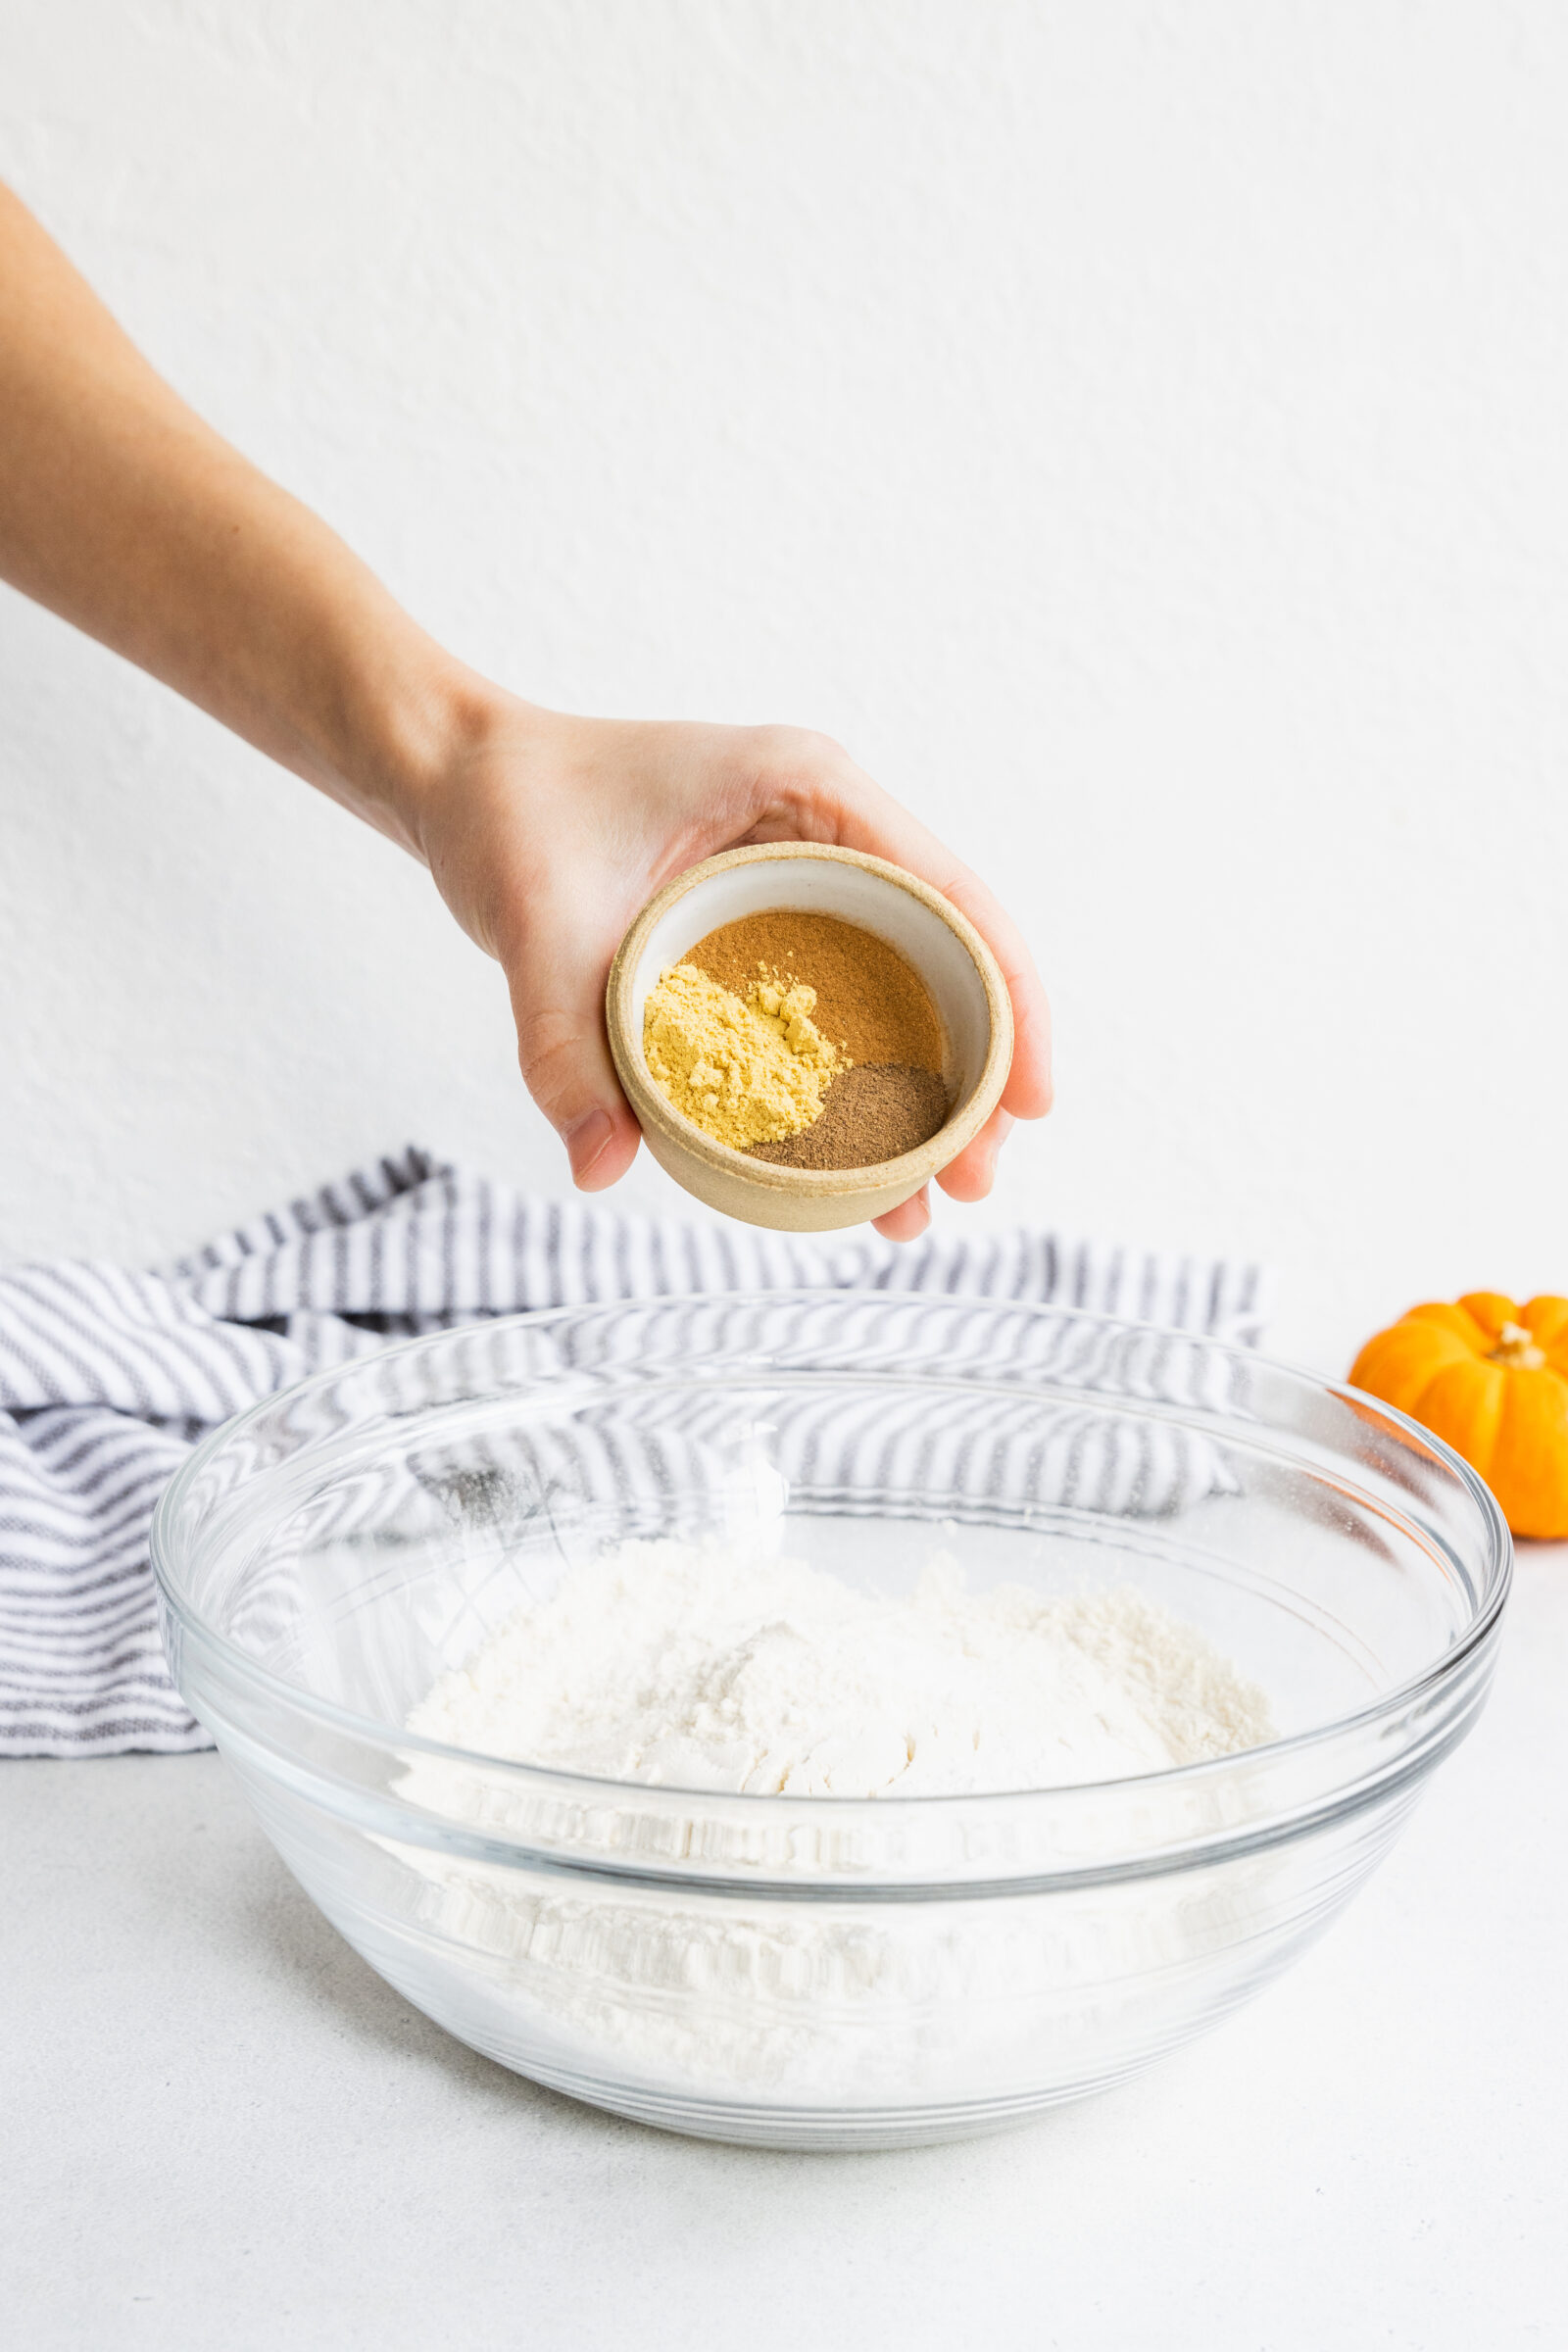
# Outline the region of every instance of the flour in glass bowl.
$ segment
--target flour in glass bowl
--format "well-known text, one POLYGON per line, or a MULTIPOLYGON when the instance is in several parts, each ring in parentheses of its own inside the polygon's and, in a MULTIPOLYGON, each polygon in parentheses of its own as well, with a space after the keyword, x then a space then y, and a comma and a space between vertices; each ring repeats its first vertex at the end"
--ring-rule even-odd
POLYGON ((443 1676, 410 1718, 410 1729, 465 1749, 605 1779, 677 1788, 798 1797, 945 1796, 1061 1787, 1155 1772, 1231 1753, 1272 1737, 1268 1699, 1202 1637, 1132 1588, 1080 1596, 1044 1598, 1015 1584, 971 1592, 955 1561, 939 1554, 906 1596, 873 1595, 797 1560, 751 1557, 721 1544, 629 1542, 572 1569, 547 1600, 514 1613, 463 1668, 443 1676))
MULTIPOLYGON (((1044 1599, 1016 1585, 970 1592, 954 1561, 938 1556, 904 1597, 870 1595, 802 1562, 665 1541, 626 1543, 569 1571, 549 1598, 516 1611, 462 1668, 443 1675, 410 1717, 410 1730, 471 1752, 680 1792, 691 1826, 674 1850, 704 1846, 703 1792, 870 1798, 977 1794, 1110 1781, 1226 1755, 1273 1737, 1268 1698, 1201 1636, 1134 1589, 1044 1599)), ((1056 1897, 865 1904, 852 1885, 821 1904, 589 1875, 580 1878, 401 1848, 426 1891, 415 1911, 445 1950, 470 1953, 489 2019, 503 2005, 514 2062, 550 2080, 633 2082, 665 2097, 859 2107, 1006 2095, 1083 2012, 1101 2033, 1119 2004, 1135 2022, 1148 1981, 1233 1941, 1264 1890, 1173 1878, 1056 1897)), ((403 1793, 484 1830, 521 1830, 531 1801, 434 1756, 411 1761, 403 1793)), ((589 1809, 599 1851, 635 1856, 647 1831, 630 1795, 610 1790, 589 1809)))

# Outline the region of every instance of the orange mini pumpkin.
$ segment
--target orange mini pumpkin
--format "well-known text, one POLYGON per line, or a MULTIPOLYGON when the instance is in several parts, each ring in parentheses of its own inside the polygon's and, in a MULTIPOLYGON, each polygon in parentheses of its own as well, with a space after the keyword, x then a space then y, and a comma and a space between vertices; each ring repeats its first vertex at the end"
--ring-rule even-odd
POLYGON ((1568 1539, 1568 1298, 1540 1296, 1521 1307, 1503 1295, 1475 1292, 1457 1301, 1421 1304, 1365 1344, 1350 1371, 1350 1382, 1416 1419, 1458 1450, 1490 1485, 1514 1534, 1524 1537, 1568 1539))

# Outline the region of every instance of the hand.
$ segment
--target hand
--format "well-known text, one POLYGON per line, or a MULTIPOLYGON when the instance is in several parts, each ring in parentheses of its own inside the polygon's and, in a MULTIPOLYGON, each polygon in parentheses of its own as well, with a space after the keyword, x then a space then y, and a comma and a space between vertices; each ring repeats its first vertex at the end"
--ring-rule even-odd
MULTIPOLYGON (((596 1192, 617 1181, 635 1156, 640 1131, 618 1084, 604 1029, 603 1003, 610 963, 624 929, 655 889, 705 858, 743 844, 797 839, 839 845, 886 858, 936 887, 968 916, 996 954, 1011 994, 1015 1024, 1013 1064, 997 1112, 936 1181, 955 1200, 976 1201, 990 1192, 997 1154, 1014 1118, 1042 1116, 1051 1104, 1049 1006, 1022 937, 981 882, 828 739, 792 728, 598 721, 546 712, 489 689, 470 712, 456 750, 402 800, 399 830, 424 858, 449 906, 470 936, 501 962, 510 985, 523 1077, 535 1100, 564 1140, 578 1188, 596 1192)), ((930 1221, 926 1189, 875 1223, 892 1240, 914 1239, 930 1221)))
MULTIPOLYGON (((640 1132, 617 1084, 604 1029, 603 996, 613 952, 629 920, 661 883, 707 857, 739 844, 797 839, 854 847, 906 867, 953 900, 989 942, 1009 984, 1016 1024, 1014 1061, 998 1112, 937 1181, 957 1200, 983 1199, 1011 1118, 1041 1116, 1050 1105, 1049 1021, 1044 996, 1021 937, 979 881, 828 740, 789 729, 606 722, 560 716, 502 694, 437 647, 325 525, 223 443, 157 377, 21 203, 0 188, 0 575, 184 694, 262 750, 426 860, 453 912, 508 974, 525 1082, 565 1142, 577 1185, 594 1192, 617 1180, 635 1155, 640 1132)), ((929 1221, 925 1192, 875 1222, 890 1239, 913 1239, 929 1221)))

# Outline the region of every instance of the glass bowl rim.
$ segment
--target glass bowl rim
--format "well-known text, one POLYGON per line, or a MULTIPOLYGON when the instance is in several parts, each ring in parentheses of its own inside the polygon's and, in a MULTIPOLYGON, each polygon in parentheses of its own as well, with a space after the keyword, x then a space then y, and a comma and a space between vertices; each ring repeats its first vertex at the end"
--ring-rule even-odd
MULTIPOLYGON (((1370 1393, 1215 1335, 1056 1302, 832 1286, 792 1285, 719 1292, 672 1293, 530 1309, 417 1334, 313 1372, 253 1401, 203 1438, 162 1490, 149 1528, 149 1553, 159 1596, 182 1627, 218 1654, 224 1675, 236 1672, 273 1700, 362 1741, 502 1775, 516 1786, 575 1794, 587 1801, 634 1803, 670 1797, 711 1807, 832 1809, 839 1818, 858 1808, 890 1823, 901 1809, 998 1807, 1099 1797, 1140 1789, 1177 1790, 1221 1778, 1242 1768, 1308 1752, 1375 1727, 1447 1682, 1494 1636, 1511 1590, 1515 1557, 1511 1533, 1492 1491, 1458 1451, 1422 1424, 1370 1393), (1483 1602, 1458 1640, 1438 1658, 1360 1708, 1298 1732, 1218 1757, 1111 1780, 999 1791, 862 1797, 701 1789, 613 1779, 453 1745, 346 1707, 285 1679, 216 1631, 176 1588, 168 1555, 169 1530, 190 1485, 224 1446, 271 1409, 365 1367, 484 1332, 692 1302, 740 1305, 831 1300, 1007 1311, 1099 1325, 1117 1332, 1191 1343, 1286 1376, 1318 1396, 1369 1407, 1455 1477, 1479 1510, 1487 1542, 1483 1602)), ((1223 1418, 1195 1405, 1161 1417, 1201 1428, 1205 1418, 1223 1418)), ((932 1388, 945 1385, 941 1376, 919 1372, 914 1377, 932 1388)), ((1104 1403, 1102 1393, 1064 1389, 1104 1403)))

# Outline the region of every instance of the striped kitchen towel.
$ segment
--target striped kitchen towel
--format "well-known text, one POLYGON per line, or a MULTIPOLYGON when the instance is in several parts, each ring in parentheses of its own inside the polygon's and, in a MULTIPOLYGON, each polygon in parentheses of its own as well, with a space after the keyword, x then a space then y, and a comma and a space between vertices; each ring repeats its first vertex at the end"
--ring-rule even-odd
POLYGON ((529 1200, 413 1149, 256 1220, 161 1273, 74 1260, 0 1274, 0 1754, 62 1756, 209 1746, 168 1679, 157 1627, 146 1535, 159 1491, 202 1434, 260 1397, 400 1338, 529 1308, 615 1299, 794 1287, 928 1293, 1081 1306, 1249 1346, 1258 1342, 1270 1286, 1259 1267, 1070 1243, 1028 1228, 967 1238, 934 1234, 902 1249, 868 1232, 808 1240, 719 1222, 654 1219, 571 1201, 529 1200))

